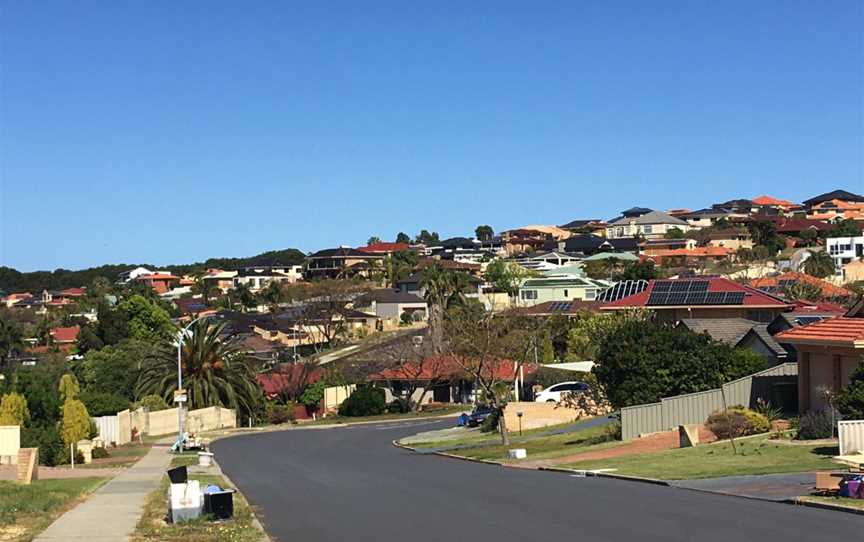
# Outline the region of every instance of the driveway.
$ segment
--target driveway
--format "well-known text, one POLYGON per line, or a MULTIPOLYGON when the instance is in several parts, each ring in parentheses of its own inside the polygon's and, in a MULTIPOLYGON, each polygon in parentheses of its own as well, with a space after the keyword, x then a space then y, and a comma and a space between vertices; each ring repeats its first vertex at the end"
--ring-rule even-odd
POLYGON ((407 539, 416 542, 511 540, 693 541, 759 540, 766 541, 859 540, 864 524, 861 516, 597 477, 580 478, 558 473, 505 468, 415 453, 391 446, 391 440, 422 431, 446 427, 449 421, 417 421, 408 423, 376 424, 330 429, 304 429, 239 436, 212 443, 219 464, 258 509, 266 529, 276 540, 331 541, 339 540, 370 541, 407 539))

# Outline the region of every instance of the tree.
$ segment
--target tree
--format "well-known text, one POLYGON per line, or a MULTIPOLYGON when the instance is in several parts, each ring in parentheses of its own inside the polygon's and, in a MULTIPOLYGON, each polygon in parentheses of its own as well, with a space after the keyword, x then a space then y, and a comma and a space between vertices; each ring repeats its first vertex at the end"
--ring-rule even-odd
POLYGON ((67 373, 61 377, 58 389, 60 400, 64 403, 68 401, 77 399, 80 393, 80 385, 76 378, 73 374, 67 373))
POLYGON ((622 270, 614 275, 614 278, 619 281, 626 280, 649 280, 658 278, 658 274, 654 262, 645 260, 647 261, 633 262, 629 262, 624 265, 622 270))
POLYGON ((104 347, 104 343, 91 325, 86 325, 81 327, 77 340, 77 349, 79 354, 84 354, 91 350, 98 350, 104 347))
POLYGON ((51 425, 57 420, 60 404, 59 397, 55 387, 57 382, 44 367, 39 366, 35 367, 21 367, 15 373, 13 390, 26 398, 32 422, 39 425, 51 425))
POLYGON ((685 236, 685 232, 677 227, 673 227, 668 229, 664 235, 664 238, 670 240, 683 239, 685 236))
POLYGON ((532 275, 529 271, 516 263, 503 261, 499 259, 492 262, 487 265, 484 275, 484 279, 491 284, 498 291, 505 292, 511 297, 516 296, 523 281, 532 275))
POLYGON ((355 298, 368 290, 368 285, 348 280, 326 279, 296 286, 290 290, 292 298, 301 302, 296 322, 299 327, 307 329, 313 341, 314 348, 318 350, 321 344, 325 344, 332 348, 347 334, 347 317, 353 310, 352 305, 355 298))
MULTIPOLYGON (((235 409, 239 415, 249 415, 259 407, 263 398, 254 373, 244 356, 220 339, 226 324, 210 325, 204 320, 199 320, 190 326, 181 349, 181 366, 184 388, 187 392, 187 406, 191 409, 219 406, 235 409)), ((177 389, 177 357, 170 350, 161 352, 146 360, 136 388, 138 395, 157 394, 167 401, 173 400, 173 394, 177 389)))
POLYGON ((808 258, 804 262, 803 269, 806 274, 819 278, 823 278, 831 276, 835 274, 835 264, 833 258, 825 251, 814 251, 810 250, 808 258))
POLYGON ((617 408, 655 402, 664 397, 696 392, 716 388, 727 382, 753 373, 765 368, 765 359, 750 351, 736 350, 727 345, 713 341, 707 334, 697 334, 685 329, 673 328, 644 321, 632 320, 625 323, 604 337, 593 371, 613 406, 617 408))
POLYGON ((440 240, 438 232, 431 232, 431 233, 427 230, 423 229, 417 236, 415 240, 418 244, 422 244, 428 246, 432 246, 440 244, 440 240))
POLYGON ((64 402, 62 410, 62 418, 61 435, 67 448, 73 443, 75 443, 90 436, 90 416, 83 402, 76 399, 71 399, 64 402))
POLYGON ((797 300, 802 300, 814 302, 822 301, 823 297, 822 290, 818 285, 801 281, 796 281, 782 289, 782 293, 785 298, 792 301, 797 300))
POLYGON ((850 219, 845 219, 839 223, 836 228, 827 233, 827 237, 831 238, 844 237, 853 237, 860 236, 862 231, 860 226, 856 220, 850 219))
POLYGON ((395 287, 397 282, 410 276, 417 265, 419 261, 419 256, 416 251, 407 250, 394 253, 387 259, 387 269, 389 282, 392 287, 395 287))
POLYGON ((134 404, 135 408, 146 408, 151 412, 165 410, 171 408, 167 401, 163 397, 154 394, 150 394, 142 397, 139 401, 134 404))
POLYGON ((409 244, 411 243, 411 239, 409 235, 403 232, 399 232, 396 237, 395 243, 400 243, 409 244))
POLYGON ((270 312, 275 312, 279 309, 279 304, 286 300, 286 295, 280 282, 274 281, 270 281, 264 289, 260 291, 258 295, 261 302, 269 307, 270 312))
POLYGON ((250 290, 248 285, 244 283, 240 283, 230 290, 228 294, 229 300, 233 300, 240 304, 243 308, 248 309, 253 308, 257 306, 257 301, 254 295, 250 290))
POLYGON ((805 229, 799 232, 798 236, 803 242, 805 246, 812 246, 817 241, 818 237, 818 231, 813 229, 805 229))
POLYGON ((175 334, 176 330, 171 320, 169 313, 156 302, 148 299, 141 295, 135 294, 124 301, 120 307, 129 317, 129 337, 140 340, 151 341, 170 338, 175 334))
POLYGON ((481 241, 486 242, 491 241, 494 234, 494 231, 491 226, 487 225, 479 225, 475 230, 475 234, 477 239, 481 241))
POLYGON ((324 380, 322 379, 306 387, 302 394, 300 395, 299 402, 311 410, 317 410, 324 398, 325 394, 325 390, 327 386, 324 380))
POLYGON ((454 297, 461 296, 467 289, 469 284, 467 275, 443 269, 436 263, 425 268, 422 273, 421 284, 429 310, 428 324, 433 347, 433 354, 440 355, 443 351, 444 312, 454 297))
POLYGON ((96 334, 104 345, 114 345, 129 337, 129 319, 126 312, 118 309, 112 309, 106 300, 102 300, 98 306, 97 311, 97 319, 96 334))
POLYGON ((177 350, 169 348, 166 343, 152 344, 144 341, 128 340, 116 346, 108 346, 100 350, 88 351, 79 365, 76 371, 86 391, 93 392, 115 393, 130 401, 135 398, 135 387, 139 372, 145 361, 154 355, 169 355, 177 350))
POLYGON ((649 321, 649 312, 638 311, 613 311, 598 313, 584 311, 570 321, 570 326, 567 331, 566 352, 565 359, 570 362, 587 361, 593 361, 597 360, 600 347, 607 336, 629 321, 649 321))
POLYGON ((104 392, 90 392, 86 391, 80 395, 80 399, 87 409, 88 413, 92 416, 99 416, 114 415, 121 411, 128 409, 130 405, 130 401, 124 397, 114 393, 104 392))
POLYGON ((748 222, 748 229, 754 244, 759 246, 763 246, 768 249, 770 256, 773 256, 785 247, 785 243, 782 237, 777 234, 775 226, 773 222, 765 220, 748 222))
POLYGON ((372 245, 381 243, 381 239, 379 237, 375 236, 371 236, 367 241, 367 245, 372 245))
POLYGON ((0 369, 4 366, 7 359, 13 354, 20 353, 24 347, 21 329, 13 322, 9 321, 4 318, 0 318, 0 369))
POLYGON ((30 421, 30 413, 28 408, 26 399, 21 395, 13 392, 2 396, 2 400, 0 400, 0 426, 5 425, 13 425, 24 426, 30 421))
POLYGON ((851 376, 849 384, 836 396, 835 401, 836 407, 844 419, 848 419, 859 420, 864 419, 864 357, 851 376))

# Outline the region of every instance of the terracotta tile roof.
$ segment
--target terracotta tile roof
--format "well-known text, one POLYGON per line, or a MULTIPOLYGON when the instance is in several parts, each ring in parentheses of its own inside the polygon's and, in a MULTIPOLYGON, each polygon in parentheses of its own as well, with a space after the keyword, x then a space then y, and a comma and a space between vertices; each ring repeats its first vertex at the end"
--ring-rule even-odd
POLYGON ((827 281, 799 272, 786 272, 779 275, 771 277, 767 277, 751 280, 750 285, 755 288, 770 290, 780 288, 781 281, 792 281, 810 284, 819 287, 824 297, 833 298, 847 298, 855 295, 851 291, 833 284, 827 281))
MULTIPOLYGON (((757 307, 772 308, 791 308, 792 304, 772 295, 748 286, 743 285, 726 278, 713 276, 699 276, 686 279, 673 279, 677 280, 707 280, 709 283, 707 292, 743 292, 745 296, 741 305, 698 305, 702 307, 730 308, 743 306, 753 308, 757 307)), ((632 308, 652 308, 646 304, 658 280, 651 280, 647 288, 642 292, 602 305, 600 310, 608 310, 632 308)))
POLYGON ((301 364, 291 365, 286 364, 281 366, 277 372, 258 374, 256 378, 259 385, 266 396, 271 398, 283 392, 287 391, 291 392, 299 390, 305 385, 314 383, 323 377, 325 371, 319 367, 311 369, 301 364))
POLYGON ((778 199, 767 195, 763 195, 757 197, 752 200, 752 202, 758 205, 770 206, 785 207, 795 207, 800 205, 787 200, 778 199))
POLYGON ((180 277, 175 276, 167 273, 152 273, 154 274, 139 275, 135 280, 180 280, 180 277))
POLYGON ((84 288, 68 288, 60 292, 60 295, 67 297, 79 297, 83 296, 87 293, 84 288))
POLYGON ((407 243, 380 242, 368 245, 363 247, 360 247, 356 250, 366 253, 386 253, 406 251, 410 249, 410 245, 407 243))
POLYGON ((727 256, 735 251, 725 247, 721 247, 707 246, 705 247, 698 247, 691 249, 682 248, 676 249, 664 249, 654 251, 651 257, 674 257, 678 256, 689 257, 720 257, 727 256))
POLYGON ((829 314, 842 315, 846 313, 847 309, 841 305, 824 301, 814 302, 799 300, 795 300, 793 312, 803 315, 810 313, 829 314))
MULTIPOLYGON (((380 372, 369 375, 368 380, 373 381, 402 380, 416 381, 441 380, 468 378, 467 374, 453 356, 443 356, 439 358, 428 358, 421 364, 408 363, 396 368, 386 369, 380 372)), ((514 362, 507 360, 502 360, 497 363, 488 365, 484 375, 487 379, 499 381, 512 382, 514 378, 514 362)), ((523 364, 523 372, 527 375, 533 373, 536 369, 533 365, 523 364)))
POLYGON ((77 340, 77 337, 80 330, 80 326, 77 325, 69 327, 58 327, 50 329, 50 334, 55 342, 73 342, 77 340))
POLYGON ((796 327, 779 333, 774 337, 779 341, 785 343, 813 343, 864 348, 864 318, 838 317, 824 320, 807 325, 796 327))

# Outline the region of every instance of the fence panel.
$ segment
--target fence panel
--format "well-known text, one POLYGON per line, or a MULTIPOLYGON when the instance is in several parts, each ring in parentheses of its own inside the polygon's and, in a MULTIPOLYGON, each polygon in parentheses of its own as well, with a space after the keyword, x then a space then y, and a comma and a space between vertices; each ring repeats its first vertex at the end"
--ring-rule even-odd
POLYGON ((109 416, 93 417, 91 418, 97 428, 97 434, 106 444, 117 443, 119 442, 119 420, 117 415, 109 416))
POLYGON ((17 459, 20 446, 20 426, 16 425, 0 426, 0 464, 13 464, 17 463, 17 459))
POLYGON ((710 390, 704 392, 700 392, 662 399, 661 403, 663 407, 663 419, 666 424, 665 429, 670 429, 679 425, 694 424, 702 424, 712 412, 722 407, 722 397, 719 390, 710 390))
POLYGON ((663 407, 661 403, 650 404, 621 408, 622 439, 627 440, 638 437, 641 434, 665 430, 663 419, 663 407))
POLYGON ((864 420, 848 420, 838 422, 838 431, 840 455, 847 455, 859 453, 864 453, 864 420))

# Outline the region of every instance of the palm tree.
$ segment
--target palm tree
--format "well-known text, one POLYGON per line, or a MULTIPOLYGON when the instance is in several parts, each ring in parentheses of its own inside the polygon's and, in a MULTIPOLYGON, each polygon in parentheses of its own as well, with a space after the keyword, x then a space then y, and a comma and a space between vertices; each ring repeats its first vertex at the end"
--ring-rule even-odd
POLYGON ((806 274, 820 278, 824 278, 835 274, 835 264, 833 258, 825 251, 810 251, 809 252, 809 257, 805 260, 803 269, 806 274))
MULTIPOLYGON (((205 408, 211 406, 221 406, 231 408, 247 415, 253 411, 260 402, 262 395, 253 370, 242 355, 220 339, 226 324, 211 325, 203 320, 199 320, 190 327, 183 343, 181 351, 183 386, 187 391, 187 404, 190 409, 205 408)), ((155 394, 170 402, 177 387, 177 365, 176 352, 170 349, 161 349, 146 362, 136 387, 137 396, 155 394)))
POLYGON ((421 284, 429 310, 429 328, 435 354, 441 354, 443 350, 443 335, 444 313, 448 305, 457 299, 462 300, 464 292, 468 290, 469 282, 467 275, 442 269, 438 264, 427 267, 422 273, 421 284))
POLYGON ((20 328, 12 322, 4 319, 0 319, 0 367, 4 366, 7 358, 14 353, 20 353, 23 349, 24 345, 20 328))

